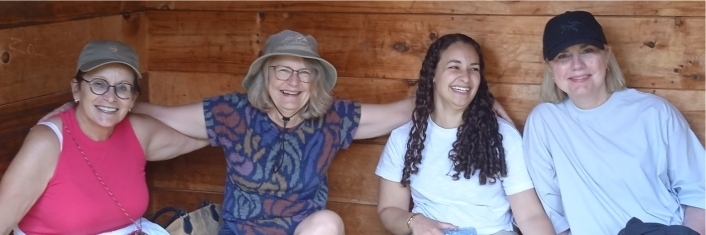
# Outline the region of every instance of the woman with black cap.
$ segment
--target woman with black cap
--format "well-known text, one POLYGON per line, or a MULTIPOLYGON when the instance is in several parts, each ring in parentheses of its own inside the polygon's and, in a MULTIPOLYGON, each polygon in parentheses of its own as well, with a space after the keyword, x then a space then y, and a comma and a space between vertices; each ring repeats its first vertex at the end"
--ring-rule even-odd
POLYGON ((680 112, 666 100, 654 95, 626 88, 625 80, 601 27, 591 13, 583 11, 572 11, 553 17, 546 25, 543 38, 543 49, 546 68, 541 88, 541 103, 535 107, 528 117, 523 136, 526 163, 539 197, 557 232, 581 235, 606 234, 617 234, 631 218, 667 225, 685 225, 704 235, 704 149, 680 112))

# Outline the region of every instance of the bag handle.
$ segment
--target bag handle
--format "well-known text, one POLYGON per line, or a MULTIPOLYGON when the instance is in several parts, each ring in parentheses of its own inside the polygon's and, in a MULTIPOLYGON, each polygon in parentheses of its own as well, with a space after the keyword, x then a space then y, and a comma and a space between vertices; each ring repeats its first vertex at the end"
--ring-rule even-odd
POLYGON ((193 230, 193 227, 190 221, 190 218, 188 214, 185 210, 170 206, 168 206, 161 209, 155 213, 150 220, 151 221, 155 223, 157 218, 166 213, 170 212, 174 212, 174 214, 170 220, 166 223, 167 226, 163 226, 161 227, 165 228, 172 223, 179 218, 182 218, 184 222, 183 227, 184 232, 188 234, 191 234, 193 230))
POLYGON ((220 217, 216 209, 216 206, 208 200, 204 200, 200 205, 199 208, 202 208, 208 206, 210 210, 211 216, 215 221, 220 221, 220 217))

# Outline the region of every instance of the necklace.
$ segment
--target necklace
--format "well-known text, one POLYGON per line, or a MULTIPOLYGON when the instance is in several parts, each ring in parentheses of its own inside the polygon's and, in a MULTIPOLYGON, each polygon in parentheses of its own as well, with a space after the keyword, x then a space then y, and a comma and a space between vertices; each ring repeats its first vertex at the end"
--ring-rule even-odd
POLYGON ((287 133, 287 124, 291 119, 293 117, 304 108, 300 108, 297 112, 288 117, 284 116, 274 103, 273 101, 272 103, 276 110, 280 115, 282 117, 283 123, 283 131, 280 135, 280 151, 281 155, 276 159, 274 169, 274 173, 278 172, 280 168, 282 163, 282 159, 284 158, 284 137, 287 133))
POLYGON ((143 232, 140 224, 139 224, 130 217, 128 213, 121 204, 116 198, 112 192, 103 181, 96 171, 84 152, 78 143, 75 139, 73 135, 66 125, 67 124, 63 124, 64 128, 72 139, 79 151, 82 155, 87 164, 106 191, 113 200, 123 212, 128 219, 136 226, 136 230, 127 235, 147 235, 147 233, 143 232))

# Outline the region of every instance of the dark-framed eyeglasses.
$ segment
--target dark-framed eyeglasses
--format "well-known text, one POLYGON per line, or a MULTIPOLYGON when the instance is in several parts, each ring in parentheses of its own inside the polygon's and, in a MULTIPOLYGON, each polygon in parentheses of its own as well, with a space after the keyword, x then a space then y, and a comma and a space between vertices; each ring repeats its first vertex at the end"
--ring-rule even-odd
POLYGON ((109 91, 111 87, 114 88, 115 93, 118 98, 126 100, 127 99, 131 99, 135 92, 133 85, 128 83, 122 83, 115 85, 110 85, 106 79, 96 78, 90 81, 88 81, 81 77, 77 80, 87 82, 91 91, 96 95, 104 95, 109 91))
POLYGON ((276 79, 280 80, 285 81, 290 78, 295 71, 299 80, 304 83, 310 83, 318 73, 315 69, 305 69, 295 70, 287 66, 269 66, 275 70, 274 71, 276 79))

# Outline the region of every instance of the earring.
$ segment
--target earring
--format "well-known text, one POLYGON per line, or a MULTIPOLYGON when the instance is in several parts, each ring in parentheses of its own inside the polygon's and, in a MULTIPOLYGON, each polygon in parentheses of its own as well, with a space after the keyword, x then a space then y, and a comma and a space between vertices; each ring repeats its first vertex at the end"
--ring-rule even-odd
POLYGON ((74 99, 74 102, 77 103, 80 101, 78 99, 74 99))
POLYGON ((130 109, 129 107, 128 112, 131 112, 131 108, 130 109))

